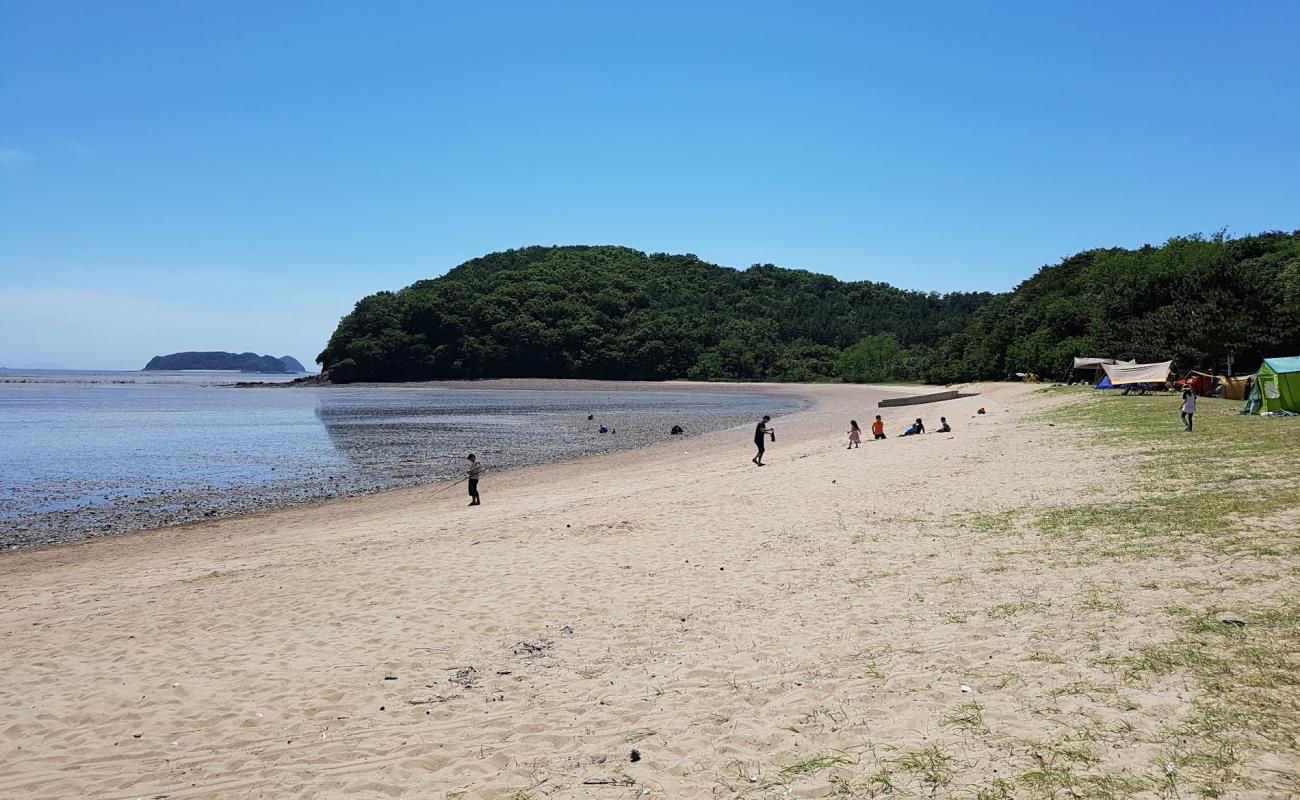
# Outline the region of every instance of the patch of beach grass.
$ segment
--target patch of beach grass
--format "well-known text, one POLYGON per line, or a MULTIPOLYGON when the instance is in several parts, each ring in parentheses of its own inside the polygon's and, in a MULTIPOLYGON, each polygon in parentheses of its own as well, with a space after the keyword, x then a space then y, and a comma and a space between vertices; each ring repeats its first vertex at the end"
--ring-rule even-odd
POLYGON ((795 763, 782 767, 778 774, 785 778, 789 778, 815 775, 834 766, 852 763, 854 761, 842 752, 829 752, 815 755, 795 763))
POLYGON ((911 775, 932 791, 947 786, 952 780, 954 772, 953 758, 936 745, 932 744, 925 747, 903 751, 891 761, 891 765, 901 772, 911 775))
POLYGON ((1017 778, 1017 783, 1039 796, 1056 797, 1058 791, 1070 789, 1076 785, 1077 779, 1073 771, 1068 766, 1049 764, 1043 764, 1036 768, 1020 774, 1017 778))
POLYGON ((1254 521, 1300 506, 1300 459, 1294 456, 1300 441, 1300 421, 1239 416, 1239 402, 1203 400, 1200 408, 1196 433, 1184 433, 1177 417, 1177 399, 1171 396, 1138 397, 1092 396, 1053 409, 1044 419, 1085 431, 1092 440, 1119 448, 1132 462, 1137 476, 1116 501, 1050 509, 1039 514, 1032 524, 1046 535, 1068 539, 1095 538, 1116 540, 1102 554, 1114 557, 1166 554, 1188 544, 1212 547, 1219 552, 1269 555, 1280 547, 1277 541, 1261 542, 1251 535, 1254 521))
POLYGON ((818 708, 810 712, 803 717, 794 725, 787 728, 794 732, 803 732, 810 729, 823 729, 829 726, 834 727, 846 724, 849 718, 848 714, 842 709, 818 708))
POLYGON ((1003 619, 1029 612, 1047 610, 1050 604, 1027 600, 1020 600, 996 605, 986 610, 985 614, 992 619, 1003 619))
POLYGON ((968 701, 958 706, 956 710, 943 721, 945 725, 965 732, 978 733, 985 733, 989 730, 985 724, 983 718, 984 706, 976 701, 968 701))
POLYGON ((1122 800, 1140 795, 1152 788, 1153 783, 1151 779, 1126 773, 1097 776, 1088 776, 1085 780, 1086 789, 1085 797, 1095 800, 1122 800))
POLYGON ((1023 513, 1018 509, 997 512, 976 512, 958 517, 955 521, 956 527, 990 536, 1005 536, 1014 532, 1018 521, 1023 513))
POLYGON ((1067 661, 1058 654, 1040 650, 1036 650, 1029 653, 1028 660, 1032 662, 1052 664, 1063 664, 1067 661))
POLYGON ((1104 590, 1099 587, 1087 587, 1083 597, 1077 605, 1079 610, 1095 612, 1106 611, 1117 613, 1123 613, 1126 609, 1126 605, 1119 595, 1119 591, 1115 589, 1104 590))
POLYGON ((987 786, 976 790, 973 796, 974 800, 1013 800, 1015 796, 1014 792, 1015 785, 1003 779, 995 779, 987 786))
POLYGON ((1108 686, 1103 686, 1087 680, 1077 680, 1049 690, 1050 696, 1057 698, 1071 696, 1083 696, 1095 701, 1099 698, 1116 694, 1116 689, 1108 686))

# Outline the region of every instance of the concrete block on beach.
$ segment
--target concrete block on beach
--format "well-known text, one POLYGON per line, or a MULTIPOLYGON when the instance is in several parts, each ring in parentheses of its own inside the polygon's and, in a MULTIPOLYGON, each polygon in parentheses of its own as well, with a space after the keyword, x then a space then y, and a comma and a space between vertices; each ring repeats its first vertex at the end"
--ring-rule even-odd
POLYGON ((962 397, 976 396, 976 393, 969 393, 964 395, 954 389, 930 394, 909 396, 883 399, 878 402, 878 407, 885 408, 914 405, 952 400, 962 397))

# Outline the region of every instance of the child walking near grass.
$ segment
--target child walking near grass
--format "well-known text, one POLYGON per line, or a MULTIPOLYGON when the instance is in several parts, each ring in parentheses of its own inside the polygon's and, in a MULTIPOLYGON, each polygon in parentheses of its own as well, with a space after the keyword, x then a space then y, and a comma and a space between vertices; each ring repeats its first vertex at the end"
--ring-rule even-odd
POLYGON ((1193 419, 1196 409, 1197 395, 1190 389, 1184 389, 1182 393, 1182 402, 1180 406, 1180 415, 1185 428, 1185 432, 1193 432, 1193 419))

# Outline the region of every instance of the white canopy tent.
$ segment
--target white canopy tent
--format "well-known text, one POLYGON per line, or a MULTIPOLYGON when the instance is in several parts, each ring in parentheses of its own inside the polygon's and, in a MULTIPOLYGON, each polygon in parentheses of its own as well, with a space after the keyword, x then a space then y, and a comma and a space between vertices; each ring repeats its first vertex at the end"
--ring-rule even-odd
POLYGON ((1096 370, 1101 369, 1106 365, 1131 365, 1136 362, 1130 361, 1126 361, 1108 358, 1078 357, 1073 357, 1073 370, 1086 369, 1096 370))
POLYGON ((1131 363, 1102 365, 1112 385, 1119 386, 1129 384, 1152 383, 1163 383, 1168 381, 1172 368, 1172 361, 1165 361, 1156 363, 1142 364, 1131 363))

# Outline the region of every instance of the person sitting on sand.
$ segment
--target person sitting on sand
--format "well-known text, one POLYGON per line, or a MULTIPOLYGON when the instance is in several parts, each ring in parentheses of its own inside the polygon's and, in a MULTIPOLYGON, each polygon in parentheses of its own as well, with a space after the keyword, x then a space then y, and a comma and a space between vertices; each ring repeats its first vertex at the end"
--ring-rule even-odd
POLYGON ((860 443, 861 433, 859 426, 856 420, 851 420, 851 427, 848 432, 849 442, 848 449, 859 446, 860 443))
POLYGON ((483 470, 481 462, 477 461, 475 454, 472 453, 467 456, 469 463, 469 468, 467 472, 468 482, 468 491, 471 501, 468 505, 473 506, 481 505, 478 489, 479 477, 483 470))
POLYGON ((921 418, 917 418, 913 424, 900 435, 904 436, 908 436, 922 434, 925 432, 924 426, 921 418))
POLYGON ((941 425, 937 432, 942 433, 948 433, 952 431, 951 426, 947 423, 946 418, 941 416, 940 421, 941 425))
POLYGON ((763 466, 762 460, 765 450, 765 437, 769 435, 774 443, 775 437, 774 430, 766 424, 771 420, 770 416, 765 415, 762 420, 756 427, 755 431, 754 442, 757 448, 757 454, 751 461, 758 466, 763 466))
POLYGON ((880 415, 876 415, 872 425, 873 438, 876 440, 882 440, 887 438, 884 429, 884 424, 880 415))

